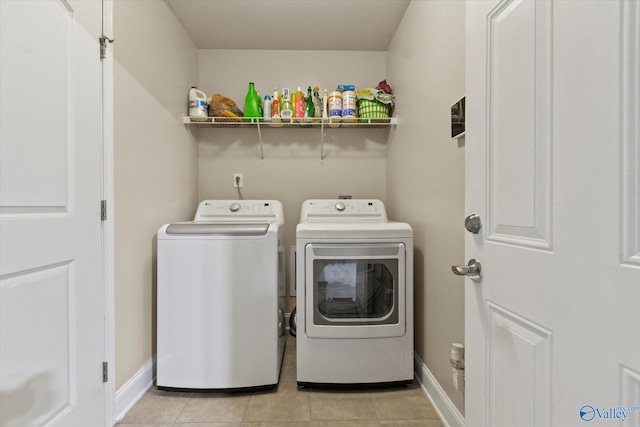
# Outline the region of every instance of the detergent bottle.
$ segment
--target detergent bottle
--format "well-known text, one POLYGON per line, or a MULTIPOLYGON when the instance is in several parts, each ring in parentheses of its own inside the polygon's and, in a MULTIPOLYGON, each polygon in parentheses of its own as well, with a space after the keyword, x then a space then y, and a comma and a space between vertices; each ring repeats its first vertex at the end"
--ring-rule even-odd
POLYGON ((255 89, 253 82, 250 82, 248 92, 245 98, 245 108, 244 112, 245 122, 252 122, 251 118, 259 118, 262 116, 261 111, 261 102, 260 98, 255 89))
POLYGON ((295 121, 301 121, 305 116, 305 112, 306 108, 305 99, 303 92, 301 91, 301 87, 298 87, 298 90, 296 91, 293 103, 294 109, 294 117, 299 120, 295 121))

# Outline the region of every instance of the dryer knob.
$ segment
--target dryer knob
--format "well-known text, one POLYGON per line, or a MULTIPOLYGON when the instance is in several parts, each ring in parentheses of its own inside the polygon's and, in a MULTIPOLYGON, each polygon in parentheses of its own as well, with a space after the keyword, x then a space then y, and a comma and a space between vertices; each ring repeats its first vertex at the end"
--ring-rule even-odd
POLYGON ((343 203, 341 202, 337 202, 335 206, 335 209, 340 212, 344 211, 346 209, 346 205, 343 203))
POLYGON ((232 203, 229 208, 231 212, 236 212, 240 210, 241 206, 239 203, 232 203))

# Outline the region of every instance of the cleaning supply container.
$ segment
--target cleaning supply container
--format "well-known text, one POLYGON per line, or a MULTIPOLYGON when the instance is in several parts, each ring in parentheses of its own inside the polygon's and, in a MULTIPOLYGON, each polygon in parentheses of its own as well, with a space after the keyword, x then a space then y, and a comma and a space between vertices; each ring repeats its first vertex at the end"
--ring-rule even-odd
POLYGON ((337 127, 342 119, 342 92, 338 91, 332 91, 328 96, 328 106, 327 106, 330 123, 329 125, 332 127, 337 127))
POLYGON ((342 122, 352 123, 356 122, 357 113, 356 110, 356 92, 352 90, 347 90, 342 93, 342 122))
POLYGON ((189 95, 189 108, 188 112, 190 117, 192 121, 206 121, 208 116, 207 105, 207 97, 205 93, 199 90, 195 86, 190 89, 189 95))
POLYGON ((250 82, 248 92, 245 98, 244 122, 252 122, 252 118, 262 118, 262 113, 261 111, 262 107, 261 103, 262 101, 256 91, 253 82, 250 82))

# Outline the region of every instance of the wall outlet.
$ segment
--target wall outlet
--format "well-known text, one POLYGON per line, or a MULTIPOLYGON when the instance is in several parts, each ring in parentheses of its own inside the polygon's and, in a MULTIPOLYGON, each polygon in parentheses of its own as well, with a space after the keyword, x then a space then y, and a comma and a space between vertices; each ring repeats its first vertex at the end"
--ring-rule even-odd
POLYGON ((243 174, 241 173, 234 173, 233 182, 233 187, 236 188, 243 188, 243 174))

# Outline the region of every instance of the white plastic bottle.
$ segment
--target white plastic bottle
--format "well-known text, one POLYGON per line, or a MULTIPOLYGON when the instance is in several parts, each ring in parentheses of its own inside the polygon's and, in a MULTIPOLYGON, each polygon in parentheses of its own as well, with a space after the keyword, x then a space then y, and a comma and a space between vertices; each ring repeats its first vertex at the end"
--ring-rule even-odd
POLYGON ((327 89, 325 88, 323 93, 322 102, 322 119, 328 119, 328 96, 327 89))
POLYGON ((190 89, 189 95, 189 117, 194 121, 204 121, 208 118, 207 105, 207 97, 205 93, 199 90, 195 86, 190 89))
POLYGON ((263 105, 263 118, 267 121, 271 121, 272 115, 272 101, 270 96, 266 95, 264 98, 263 105))
POLYGON ((271 103, 272 113, 272 122, 274 123, 274 127, 280 127, 283 125, 279 123, 282 121, 281 120, 280 111, 280 103, 277 89, 278 88, 274 87, 274 91, 271 103))

